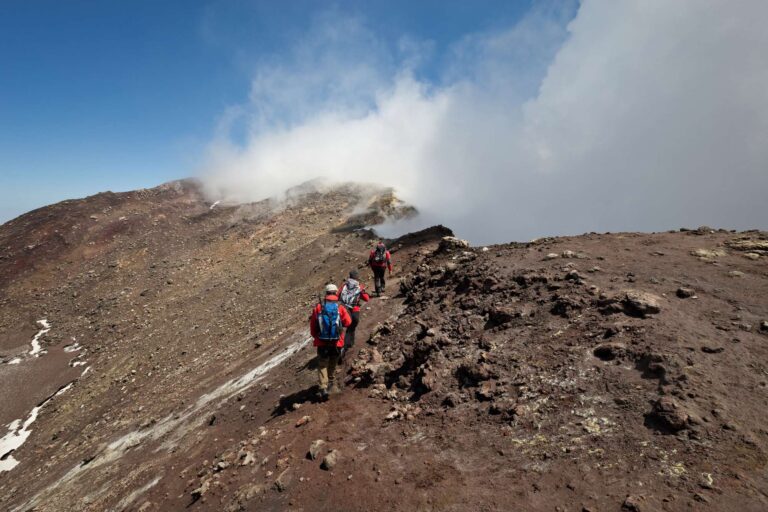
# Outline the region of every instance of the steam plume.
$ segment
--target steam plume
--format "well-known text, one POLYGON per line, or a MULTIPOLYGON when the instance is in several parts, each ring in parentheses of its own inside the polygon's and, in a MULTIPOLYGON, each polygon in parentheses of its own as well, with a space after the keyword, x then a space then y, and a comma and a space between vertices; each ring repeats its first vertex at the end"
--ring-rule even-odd
POLYGON ((394 52, 358 19, 319 19, 286 61, 265 63, 253 81, 250 102, 225 117, 203 173, 206 189, 212 198, 243 202, 278 196, 291 186, 319 177, 332 181, 376 182, 396 187, 401 197, 421 209, 418 224, 443 223, 474 242, 483 243, 589 231, 656 230, 704 224, 737 228, 765 227, 768 223, 768 66, 768 34, 762 23, 768 16, 768 1, 723 2, 718 0, 638 1, 584 0, 578 8, 538 8, 507 30, 468 35, 454 45, 439 77, 420 79, 420 65, 430 58, 423 44, 404 38, 394 52), (238 144, 231 135, 237 124, 246 134, 238 144))

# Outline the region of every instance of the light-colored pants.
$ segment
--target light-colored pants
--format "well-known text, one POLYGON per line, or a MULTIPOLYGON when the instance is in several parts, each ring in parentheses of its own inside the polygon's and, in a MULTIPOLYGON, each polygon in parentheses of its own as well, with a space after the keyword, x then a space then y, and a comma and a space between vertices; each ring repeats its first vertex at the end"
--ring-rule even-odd
POLYGON ((335 374, 339 353, 335 347, 328 349, 323 347, 319 347, 317 353, 317 363, 319 384, 320 390, 329 390, 335 381, 335 374))

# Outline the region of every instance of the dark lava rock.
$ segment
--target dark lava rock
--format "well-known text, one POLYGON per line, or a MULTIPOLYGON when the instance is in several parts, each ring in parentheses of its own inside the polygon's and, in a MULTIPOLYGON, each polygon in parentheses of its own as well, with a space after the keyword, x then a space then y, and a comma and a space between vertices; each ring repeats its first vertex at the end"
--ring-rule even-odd
POLYGON ((478 363, 463 363, 456 371, 456 375, 460 382, 465 386, 477 386, 479 382, 485 381, 492 378, 492 374, 487 365, 478 363))
POLYGON ((458 397, 455 393, 448 393, 444 398, 442 402, 442 405, 446 407, 456 407, 460 402, 459 398, 458 397))
POLYGON ((623 503, 621 507, 621 511, 632 512, 642 512, 643 510, 641 507, 641 499, 637 497, 633 496, 628 496, 623 503))
POLYGON ((582 309, 581 304, 573 298, 566 296, 562 296, 556 295, 553 299, 553 304, 550 310, 552 314, 565 317, 568 317, 572 311, 577 311, 582 309))
POLYGON ((593 354, 600 359, 604 361, 608 361, 613 360, 625 354, 626 352, 626 346, 621 343, 606 343, 599 345, 593 350, 593 354))
POLYGON ((521 313, 517 310, 513 308, 509 307, 493 307, 489 312, 489 320, 495 324, 500 325, 508 323, 512 321, 513 319, 521 317, 521 313))
POLYGON ((688 423, 689 415, 671 396, 663 396, 654 404, 652 412, 649 414, 649 418, 655 421, 664 428, 672 432, 677 432, 686 428, 688 423))

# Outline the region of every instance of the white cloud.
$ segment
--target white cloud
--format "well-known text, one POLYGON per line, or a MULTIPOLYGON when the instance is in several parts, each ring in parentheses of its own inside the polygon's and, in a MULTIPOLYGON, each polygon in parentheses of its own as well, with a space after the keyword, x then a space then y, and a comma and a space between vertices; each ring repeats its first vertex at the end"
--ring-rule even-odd
POLYGON ((246 202, 277 195, 289 187, 319 176, 335 181, 355 180, 393 185, 424 212, 419 224, 442 222, 477 243, 590 231, 656 230, 703 224, 744 228, 768 225, 768 101, 768 36, 760 21, 768 18, 768 3, 761 0, 728 3, 714 0, 638 1, 586 0, 565 30, 569 10, 538 9, 509 30, 469 35, 453 47, 441 81, 427 85, 414 78, 414 68, 429 51, 429 45, 403 39, 406 55, 389 49, 357 19, 321 19, 290 52, 290 60, 263 65, 254 81, 250 104, 244 110, 250 130, 243 145, 221 136, 212 144, 204 181, 211 198, 246 202))

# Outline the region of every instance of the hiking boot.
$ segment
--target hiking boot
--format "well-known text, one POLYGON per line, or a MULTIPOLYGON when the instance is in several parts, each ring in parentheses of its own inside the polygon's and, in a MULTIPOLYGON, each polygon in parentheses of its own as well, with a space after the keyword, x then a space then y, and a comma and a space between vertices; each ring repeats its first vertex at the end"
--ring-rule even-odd
POLYGON ((329 395, 328 390, 324 389, 320 389, 318 395, 320 401, 323 402, 328 401, 329 397, 329 395))
POLYGON ((341 393, 341 388, 334 382, 329 385, 328 393, 329 395, 333 395, 341 393))

